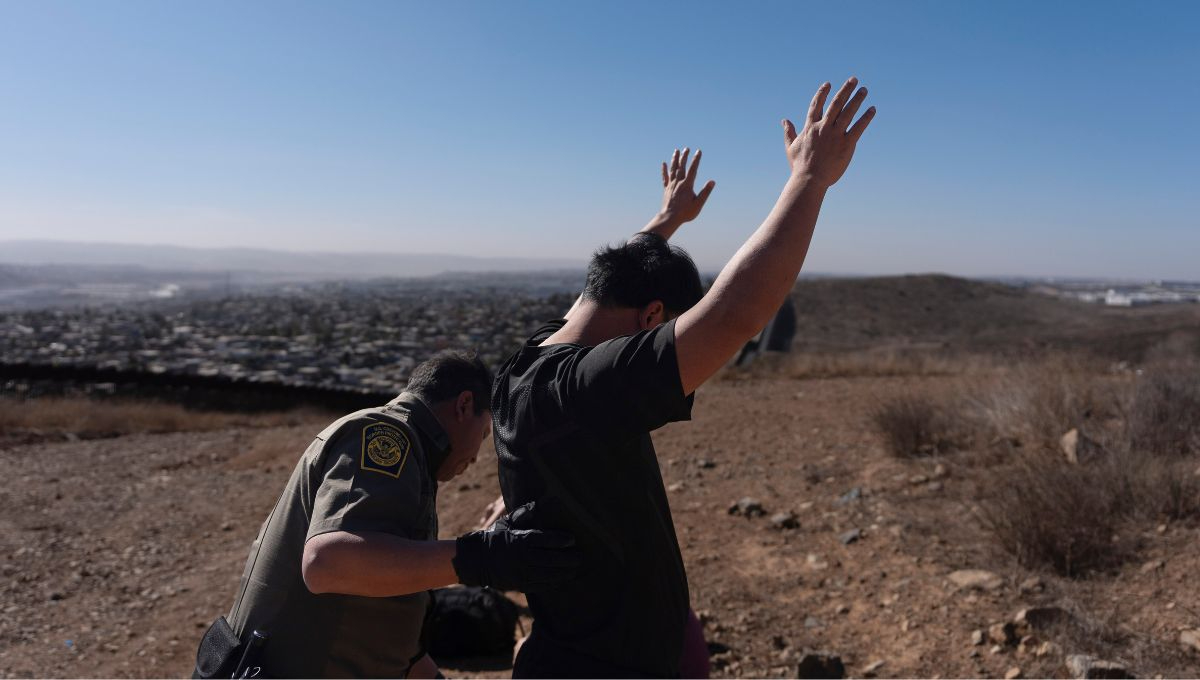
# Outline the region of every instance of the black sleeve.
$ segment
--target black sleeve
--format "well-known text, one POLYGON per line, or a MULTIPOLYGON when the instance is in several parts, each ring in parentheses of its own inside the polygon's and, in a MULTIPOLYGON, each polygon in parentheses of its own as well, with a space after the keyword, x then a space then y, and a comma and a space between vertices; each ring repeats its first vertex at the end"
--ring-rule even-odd
POLYGON ((409 433, 395 425, 367 418, 359 418, 346 423, 327 441, 322 477, 315 499, 306 540, 316 535, 334 531, 379 531, 409 538, 417 529, 421 511, 421 468, 416 460, 415 443, 409 433))
POLYGON ((673 320, 651 330, 617 338, 583 350, 567 367, 567 375, 559 375, 563 403, 571 405, 576 418, 600 436, 623 438, 647 433, 668 423, 690 419, 693 396, 683 394, 675 348, 675 324, 673 320))

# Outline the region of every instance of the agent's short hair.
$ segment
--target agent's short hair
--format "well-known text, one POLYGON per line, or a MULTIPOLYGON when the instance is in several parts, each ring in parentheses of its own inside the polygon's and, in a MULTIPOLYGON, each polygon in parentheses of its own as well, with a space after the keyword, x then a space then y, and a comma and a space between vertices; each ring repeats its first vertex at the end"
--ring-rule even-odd
POLYGON ((470 390, 473 397, 475 416, 490 407, 490 397, 493 375, 474 352, 455 350, 443 350, 417 366, 411 374, 406 389, 430 405, 436 404, 448 399, 455 399, 461 392, 470 390))
POLYGON ((603 247, 595 252, 589 266, 586 283, 582 296, 604 307, 626 307, 641 308, 656 300, 661 301, 669 316, 676 316, 691 308, 704 294, 698 270, 690 257, 682 248, 668 244, 666 240, 657 235, 642 233, 636 235, 625 244, 615 247, 603 247))

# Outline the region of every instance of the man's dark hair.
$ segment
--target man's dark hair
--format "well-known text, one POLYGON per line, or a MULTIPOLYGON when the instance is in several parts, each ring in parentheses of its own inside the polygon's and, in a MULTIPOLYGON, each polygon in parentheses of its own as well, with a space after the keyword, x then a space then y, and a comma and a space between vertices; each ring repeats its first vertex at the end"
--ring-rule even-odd
POLYGON ((660 236, 642 233, 636 235, 625 244, 615 247, 603 247, 594 253, 587 274, 587 281, 582 296, 604 307, 626 307, 641 308, 655 300, 660 300, 669 316, 675 316, 692 307, 704 294, 698 270, 690 257, 683 249, 669 244, 660 236))
POLYGON ((475 353, 457 350, 443 350, 415 367, 409 378, 406 390, 418 396, 429 405, 456 398, 461 392, 469 390, 473 396, 475 414, 478 415, 490 406, 490 398, 493 375, 475 353))

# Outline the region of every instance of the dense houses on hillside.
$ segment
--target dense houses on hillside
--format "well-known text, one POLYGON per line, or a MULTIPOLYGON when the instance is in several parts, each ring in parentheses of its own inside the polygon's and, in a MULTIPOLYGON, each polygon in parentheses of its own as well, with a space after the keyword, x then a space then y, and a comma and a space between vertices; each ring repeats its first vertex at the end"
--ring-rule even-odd
POLYGON ((237 296, 184 303, 170 302, 69 310, 58 309, 0 314, 0 361, 147 371, 154 373, 221 376, 252 381, 353 388, 390 393, 405 383, 412 367, 443 347, 474 349, 493 368, 506 358, 541 321, 562 315, 573 300, 565 293, 548 295, 517 289, 472 289, 468 287, 403 285, 315 284, 270 294, 237 296))

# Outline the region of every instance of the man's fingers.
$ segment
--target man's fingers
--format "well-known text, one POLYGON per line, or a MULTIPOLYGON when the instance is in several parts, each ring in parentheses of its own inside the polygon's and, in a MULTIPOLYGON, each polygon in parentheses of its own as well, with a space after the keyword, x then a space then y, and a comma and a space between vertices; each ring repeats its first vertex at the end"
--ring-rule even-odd
POLYGON ((857 77, 850 77, 838 91, 831 102, 825 114, 825 118, 835 121, 848 100, 858 82, 857 77))
POLYGON ((862 103, 867 95, 867 89, 864 87, 858 90, 845 108, 838 117, 838 127, 842 129, 849 127, 862 103))
POLYGON ((715 187, 715 181, 709 180, 697 195, 698 209, 702 209, 709 196, 715 187))
POLYGON ((669 182, 668 171, 666 162, 662 162, 662 178, 663 186, 666 187, 669 182))
POLYGON ((678 149, 675 149, 671 158, 668 175, 670 179, 674 178, 676 174, 679 162, 679 157, 680 153, 678 149))
POLYGON ((821 117, 821 112, 824 107, 825 100, 831 87, 831 83, 827 82, 819 87, 810 104, 807 116, 807 123, 812 124, 818 122, 821 117))
POLYGON ((688 159, 690 151, 688 148, 685 148, 680 158, 679 166, 677 167, 676 178, 681 180, 685 177, 688 159))
POLYGON ((698 149, 695 154, 685 176, 685 181, 690 185, 694 184, 696 178, 698 173, 698 169, 702 154, 702 150, 698 149))
POLYGON ((784 132, 785 148, 788 148, 795 139, 797 135, 795 128, 791 121, 785 118, 782 122, 784 132))
POLYGON ((851 142, 856 143, 868 126, 874 117, 877 110, 873 105, 864 113, 854 125, 850 128, 846 134, 850 138, 851 142))

